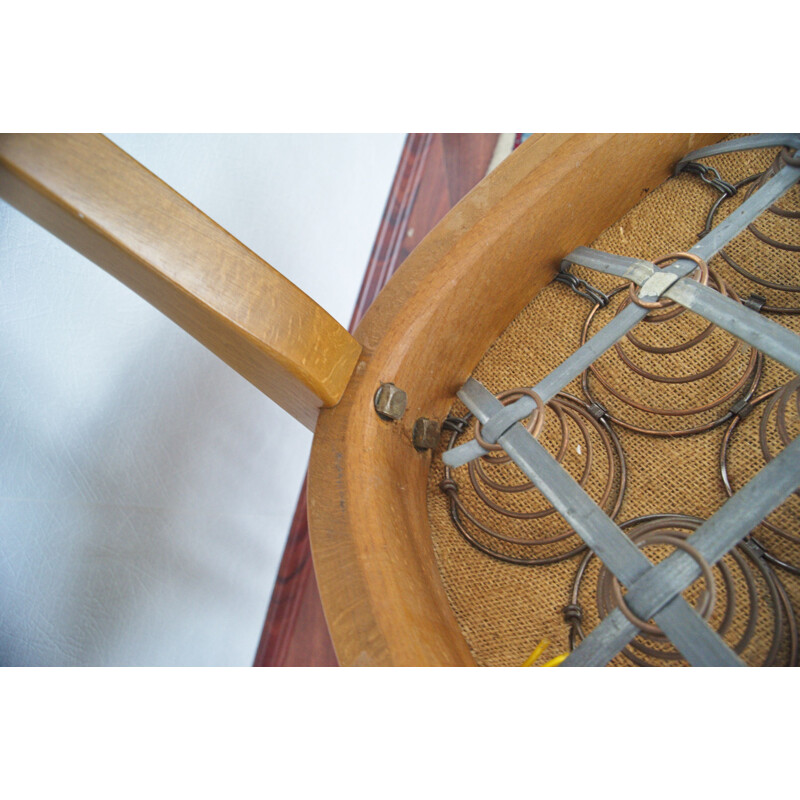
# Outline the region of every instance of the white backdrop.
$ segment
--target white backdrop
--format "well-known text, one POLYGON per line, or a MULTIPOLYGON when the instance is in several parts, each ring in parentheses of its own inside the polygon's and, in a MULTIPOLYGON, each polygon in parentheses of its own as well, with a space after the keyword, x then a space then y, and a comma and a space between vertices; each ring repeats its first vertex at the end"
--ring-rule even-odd
MULTIPOLYGON (((193 339, 104 272, 0 200, 0 665, 246 665, 252 662, 309 453, 311 434, 193 339)), ((399 135, 111 135, 112 139, 294 282, 347 326, 405 138, 399 135)))

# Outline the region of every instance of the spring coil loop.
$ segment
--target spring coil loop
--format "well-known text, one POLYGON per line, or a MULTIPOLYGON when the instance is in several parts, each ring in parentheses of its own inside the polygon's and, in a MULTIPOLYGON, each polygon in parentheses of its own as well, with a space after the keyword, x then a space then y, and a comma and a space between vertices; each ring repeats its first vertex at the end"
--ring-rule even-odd
MULTIPOLYGON (((777 665, 779 653, 786 652, 785 665, 798 665, 798 631, 794 612, 782 583, 758 552, 744 543, 733 549, 712 568, 718 575, 724 598, 724 608, 714 628, 720 636, 727 636, 734 627, 742 631, 735 642, 731 642, 732 649, 740 655, 753 643, 761 610, 768 610, 772 622, 769 648, 761 666, 777 665), (737 600, 736 582, 744 582, 748 601, 737 600), (735 580, 734 568, 739 574, 740 581, 735 580), (756 576, 760 576, 761 591, 756 576)), ((704 522, 698 518, 681 515, 658 514, 635 518, 620 525, 640 548, 662 544, 686 547, 685 540, 704 522)), ((657 666, 659 661, 674 662, 684 658, 676 649, 664 646, 665 638, 658 627, 638 619, 635 624, 643 630, 622 652, 628 660, 639 666, 657 666), (660 645, 655 647, 647 642, 660 645)), ((570 626, 570 650, 586 635, 582 622, 583 608, 580 603, 581 587, 594 554, 587 552, 577 570, 570 601, 563 611, 565 619, 570 626)), ((602 565, 599 570, 595 590, 597 613, 601 622, 615 608, 622 610, 611 573, 602 565)), ((713 578, 696 602, 702 616, 710 618, 714 608, 713 597, 709 593, 715 583, 713 578)), ((703 570, 707 582, 711 572, 703 570)))
MULTIPOLYGON (((730 464, 731 446, 745 416, 750 415, 755 409, 764 404, 761 418, 758 424, 758 446, 765 464, 775 456, 770 441, 770 427, 774 428, 776 440, 782 448, 788 445, 792 438, 789 432, 789 415, 793 412, 795 428, 800 420, 800 375, 786 384, 763 394, 756 398, 738 415, 733 418, 725 431, 721 444, 719 465, 723 486, 729 498, 736 492, 730 474, 730 464)), ((767 545, 761 535, 751 534, 751 539, 763 552, 765 558, 771 563, 796 575, 800 575, 800 564, 784 551, 797 553, 797 548, 790 545, 800 545, 800 530, 792 531, 770 519, 792 503, 797 504, 796 498, 800 496, 799 488, 768 517, 763 520, 758 527, 778 537, 773 544, 767 545)), ((797 522, 797 515, 784 515, 797 522)))
MULTIPOLYGON (((748 358, 740 377, 716 398, 687 408, 670 408, 658 407, 633 398, 616 387, 594 362, 582 375, 582 389, 591 402, 599 402, 590 385, 590 376, 599 382, 609 394, 628 407, 652 416, 670 419, 694 416, 707 412, 739 397, 747 401, 752 397, 761 373, 763 358, 755 348, 749 347, 748 358)), ((650 382, 669 384, 690 384, 712 377, 730 363, 747 346, 734 336, 731 346, 709 366, 692 374, 679 376, 659 374, 640 366, 625 351, 620 342, 615 343, 613 351, 628 370, 650 382)), ((646 427, 609 411, 609 420, 629 430, 646 435, 673 437, 694 435, 715 428, 730 419, 731 413, 730 408, 714 420, 681 429, 646 427)), ((697 334, 678 344, 659 345, 647 344, 632 330, 624 338, 638 350, 661 356, 683 353, 702 345, 717 328, 712 322, 697 334)), ((739 296, 710 267, 701 271, 701 278, 706 276, 711 284, 724 295, 739 302, 739 296)), ((678 306, 662 313, 651 312, 642 322, 658 325, 681 316, 687 309, 678 306)), ((580 343, 582 347, 589 338, 589 330, 601 306, 595 305, 591 310, 583 326, 580 343)), ((616 308, 616 316, 635 298, 630 292, 616 308)), ((627 287, 620 287, 609 294, 610 299, 624 291, 627 287)), ((662 262, 683 254, 672 254, 654 263, 662 262)), ((652 304, 652 308, 665 308, 668 306, 652 304)))
MULTIPOLYGON (((551 505, 533 511, 516 509, 508 501, 525 493, 539 494, 532 481, 510 484, 501 482, 490 471, 511 461, 508 456, 489 453, 467 465, 468 486, 473 503, 464 500, 462 488, 454 478, 452 469, 446 466, 444 478, 438 486, 449 500, 450 514, 456 528, 471 545, 494 558, 514 564, 539 565, 557 563, 584 551, 586 547, 570 527, 563 524, 551 505), (497 522, 504 518, 535 524, 529 535, 510 535, 499 528, 497 522), (525 551, 548 547, 548 555, 528 555, 525 551), (559 552, 551 554, 554 545, 560 545, 559 552)), ((613 518, 618 512, 623 500, 627 481, 624 455, 619 440, 606 421, 594 415, 585 404, 568 394, 562 392, 546 405, 558 423, 559 443, 554 456, 559 463, 563 463, 568 453, 579 453, 584 460, 577 479, 581 486, 593 492, 598 503, 613 518), (597 464, 606 464, 608 468, 601 481, 597 481, 597 464), (576 447, 572 439, 574 429, 578 432, 580 439, 576 447)), ((527 427, 537 438, 545 429, 545 404, 540 404, 529 419, 527 427)), ((497 396, 504 404, 530 393, 530 389, 512 389, 497 396)), ((447 446, 452 450, 462 433, 454 429, 447 446)), ((476 438, 481 438, 480 427, 476 425, 476 438)))

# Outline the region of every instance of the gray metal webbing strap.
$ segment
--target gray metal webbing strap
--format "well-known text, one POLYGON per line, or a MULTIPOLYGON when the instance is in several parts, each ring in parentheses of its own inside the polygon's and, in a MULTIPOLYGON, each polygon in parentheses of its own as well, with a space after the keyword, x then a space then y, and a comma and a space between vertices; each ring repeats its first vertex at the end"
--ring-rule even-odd
POLYGON ((562 265, 574 264, 617 276, 641 284, 654 273, 655 267, 651 262, 644 260, 610 254, 582 246, 575 249, 562 261, 562 265))
MULTIPOLYGON (((721 249, 740 233, 757 217, 778 199, 800 179, 800 167, 784 166, 782 169, 710 231, 691 248, 689 252, 708 262, 721 249)), ((679 261, 665 268, 665 271, 679 272, 679 261)))
POLYGON ((722 295, 712 288, 688 281, 680 281, 665 292, 665 296, 677 302, 756 348, 795 372, 800 374, 800 336, 730 298, 722 295))
POLYGON ((787 146, 795 149, 800 147, 800 134, 774 133, 770 134, 757 134, 711 145, 690 152, 679 161, 675 168, 676 174, 688 162, 715 155, 740 151, 744 150, 787 146))
MULTIPOLYGON (((533 388, 543 401, 547 403, 570 382, 584 372, 590 365, 647 315, 648 310, 637 305, 630 304, 595 335, 533 388)), ((499 441, 494 432, 499 429, 501 433, 531 413, 535 407, 534 401, 526 396, 503 408, 489 422, 491 433, 484 431, 482 435, 488 441, 499 441)), ((487 451, 475 439, 443 453, 444 463, 454 468, 463 465, 476 458, 486 455, 487 451)))
MULTIPOLYGON (((786 328, 751 310, 715 290, 694 281, 682 280, 675 282, 663 292, 663 296, 673 300, 700 315, 796 372, 800 373, 800 337, 786 328)), ((587 248, 579 248, 568 258, 571 262, 586 266, 591 263, 594 269, 626 278, 640 284, 647 284, 653 275, 657 275, 656 267, 648 262, 635 261, 599 251, 592 251, 587 248), (650 266, 649 274, 644 268, 650 266)))
MULTIPOLYGON (((612 346, 647 315, 648 310, 631 303, 587 342, 533 388, 543 401, 547 402, 612 346)), ((777 174, 688 251, 706 262, 776 200, 800 178, 800 168, 787 166, 780 170, 777 174)), ((482 433, 485 440, 494 443, 502 432, 532 413, 536 404, 530 397, 525 396, 501 409, 485 426, 482 433)), ((445 452, 443 459, 446 464, 454 468, 463 465, 487 452, 475 439, 445 452)), ((657 273, 684 277, 696 269, 696 263, 682 258, 663 270, 654 269, 647 280, 653 281, 657 273)), ((613 256, 604 270, 602 260, 594 261, 594 268, 615 274, 620 267, 635 269, 637 276, 641 271, 640 267, 633 268, 628 260, 613 256)), ((596 258, 588 248, 579 248, 575 251, 583 261, 596 258)), ((657 300, 659 295, 641 295, 643 300, 657 300)), ((670 287, 670 292, 678 288, 679 282, 670 287)), ((648 262, 637 261, 641 266, 648 262)), ((565 260, 572 261, 572 254, 565 260)), ((661 286, 662 292, 669 287, 661 286)))
MULTIPOLYGON (((721 249, 740 233, 761 213, 777 200, 800 179, 800 168, 786 165, 776 175, 694 245, 689 252, 707 262, 721 249)), ((579 265, 634 281, 640 284, 644 282, 644 276, 649 276, 655 269, 654 265, 644 260, 610 254, 584 247, 578 247, 562 260, 579 265)), ((661 272, 670 272, 684 276, 697 266, 691 262, 684 259, 668 266, 661 272)))
MULTIPOLYGON (((625 601, 640 619, 653 618, 681 653, 694 665, 743 665, 739 658, 680 595, 699 575, 699 567, 687 553, 677 552, 655 567, 555 459, 518 421, 532 413, 535 402, 526 396, 506 407, 478 382, 471 378, 457 395, 482 424, 485 440, 499 443, 516 464, 606 566, 629 589, 625 601)), ((650 300, 664 296, 677 301, 800 373, 800 338, 714 291, 684 279, 696 266, 690 259, 679 259, 661 271, 641 260, 611 256, 579 247, 567 260, 641 283, 640 298, 650 300)), ((688 539, 710 564, 719 560, 800 484, 800 438, 785 449, 688 539)), ((625 334, 649 311, 632 303, 534 388, 544 402, 549 400, 625 334)), ((799 179, 800 167, 786 166, 692 248, 690 252, 706 262, 799 179)), ((564 663, 570 665, 607 663, 639 630, 616 608, 564 663)), ((453 468, 487 452, 474 441, 446 452, 443 460, 453 468)), ((767 143, 763 138, 749 147, 785 144, 797 147, 793 140, 767 143)), ((690 154, 690 158, 714 154, 706 149, 690 154)))
MULTIPOLYGON (((541 444, 522 425, 515 425, 500 437, 499 442, 514 462, 584 541, 623 584, 631 586, 654 567, 652 563, 541 444)), ((676 647, 694 665, 742 666, 742 662, 686 601, 680 595, 675 601, 657 612, 653 618, 676 647)), ((501 406, 501 402, 478 382, 471 379, 458 394, 460 398, 480 422, 489 419, 501 406)))
MULTIPOLYGON (((760 471, 687 539, 687 543, 696 548, 709 564, 713 564, 737 544, 768 514, 788 497, 800 484, 800 437, 791 443, 760 471)), ((630 586, 625 598, 629 607, 642 619, 649 619, 660 609, 668 607, 702 573, 696 561, 683 551, 676 551, 630 586)), ((584 640, 562 664, 566 666, 600 666, 608 662, 637 635, 638 629, 615 608, 584 640)))

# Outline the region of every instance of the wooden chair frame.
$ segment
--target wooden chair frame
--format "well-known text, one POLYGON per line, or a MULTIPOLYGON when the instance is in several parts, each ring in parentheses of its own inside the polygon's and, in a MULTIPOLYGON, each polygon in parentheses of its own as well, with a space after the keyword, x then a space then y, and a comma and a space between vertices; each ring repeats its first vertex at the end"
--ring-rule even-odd
POLYGON ((142 295, 315 432, 309 475, 308 507, 312 549, 322 600, 338 659, 342 665, 470 665, 475 663, 449 606, 435 563, 427 515, 426 488, 431 455, 413 448, 412 427, 420 416, 441 421, 480 358, 516 315, 553 276, 564 253, 588 243, 668 176, 672 165, 688 151, 719 139, 721 135, 543 134, 533 136, 476 187, 427 236, 388 283, 352 336, 297 288, 148 171, 101 136, 0 135, 0 195, 142 295), (408 406, 400 421, 388 421, 377 416, 372 402, 378 386, 389 381, 407 392, 408 406))

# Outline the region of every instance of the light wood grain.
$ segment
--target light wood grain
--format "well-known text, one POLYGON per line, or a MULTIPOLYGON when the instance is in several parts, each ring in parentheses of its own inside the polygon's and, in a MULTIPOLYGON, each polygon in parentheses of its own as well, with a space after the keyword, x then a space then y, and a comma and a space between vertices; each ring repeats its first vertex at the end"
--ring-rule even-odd
POLYGON ((191 204, 103 136, 92 134, 77 135, 1 134, 0 139, 0 196, 103 268, 145 298, 309 428, 314 428, 320 407, 338 403, 362 350, 354 338, 314 301, 191 204))
POLYGON ((474 662, 449 606, 435 563, 427 514, 426 489, 431 454, 414 450, 410 431, 419 415, 442 420, 461 386, 485 352, 516 315, 553 276, 562 257, 577 245, 586 245, 669 175, 670 167, 686 152, 719 139, 721 135, 545 135, 534 136, 458 204, 412 253, 375 302, 355 333, 365 350, 339 406, 321 413, 313 447, 309 476, 309 516, 312 551, 326 617, 341 665, 468 665, 474 662), (390 380, 408 393, 408 410, 400 422, 390 423, 377 418, 371 400, 379 383, 390 380))

